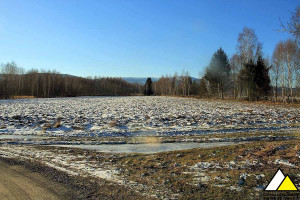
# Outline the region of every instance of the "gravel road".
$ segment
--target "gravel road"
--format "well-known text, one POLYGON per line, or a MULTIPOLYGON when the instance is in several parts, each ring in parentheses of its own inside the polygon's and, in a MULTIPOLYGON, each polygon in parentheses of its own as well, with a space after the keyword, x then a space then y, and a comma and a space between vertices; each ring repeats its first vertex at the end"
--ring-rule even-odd
POLYGON ((0 161, 0 199, 4 200, 8 199, 9 200, 21 199, 23 200, 46 199, 51 200, 62 199, 66 196, 67 190, 64 186, 49 179, 36 172, 32 172, 21 165, 11 165, 5 162, 0 161))

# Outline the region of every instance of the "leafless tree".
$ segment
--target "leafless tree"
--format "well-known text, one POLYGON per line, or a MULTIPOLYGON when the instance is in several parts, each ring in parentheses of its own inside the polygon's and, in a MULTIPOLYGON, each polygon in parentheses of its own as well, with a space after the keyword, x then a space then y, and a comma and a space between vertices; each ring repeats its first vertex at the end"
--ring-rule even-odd
POLYGON ((1 66, 0 87, 0 98, 10 98, 14 96, 18 96, 23 95, 39 97, 53 97, 70 96, 93 95, 128 95, 142 93, 142 87, 137 84, 131 84, 120 78, 102 78, 98 77, 92 78, 93 77, 85 78, 66 75, 62 75, 55 71, 40 71, 32 69, 25 73, 23 69, 19 67, 14 63, 9 63, 1 66))
POLYGON ((240 91, 239 87, 240 87, 238 83, 238 74, 240 70, 241 66, 240 64, 239 57, 237 54, 234 54, 230 59, 230 64, 232 76, 233 84, 233 97, 236 98, 237 98, 239 93, 237 92, 240 91))
MULTIPOLYGON (((237 46, 237 53, 238 59, 235 59, 238 61, 237 65, 238 63, 240 69, 246 64, 253 60, 254 64, 261 55, 262 57, 262 43, 258 41, 258 39, 255 33, 254 29, 248 28, 249 27, 244 27, 243 32, 238 35, 237 46)), ((240 95, 238 96, 242 96, 245 89, 246 89, 247 96, 249 96, 249 89, 247 88, 243 89, 243 83, 238 83, 238 88, 240 89, 239 93, 240 95)))
POLYGON ((298 67, 297 64, 299 63, 297 55, 298 47, 296 41, 289 39, 284 43, 285 45, 285 62, 287 67, 288 75, 288 87, 290 90, 289 96, 291 97, 291 101, 294 102, 293 93, 293 86, 297 85, 296 84, 296 76, 298 67))
POLYGON ((293 88, 295 88, 297 83, 297 79, 299 74, 299 49, 298 45, 296 41, 291 39, 288 39, 288 40, 280 42, 277 44, 274 51, 272 61, 273 59, 273 66, 272 68, 273 76, 275 83, 276 88, 277 86, 277 82, 281 82, 281 91, 282 101, 286 103, 286 100, 291 100, 293 103, 295 94, 293 92, 293 88))
POLYGON ((292 12, 292 15, 290 21, 285 24, 284 24, 280 21, 282 29, 282 31, 287 32, 293 35, 298 41, 299 43, 300 35, 300 5, 296 8, 295 12, 292 12))
POLYGON ((181 75, 180 78, 180 86, 182 91, 182 95, 187 96, 190 94, 190 90, 192 82, 188 71, 183 70, 181 75))
POLYGON ((239 59, 242 64, 247 63, 251 60, 255 62, 258 58, 258 57, 262 55, 262 43, 258 41, 258 39, 255 33, 254 29, 244 27, 243 32, 239 34, 238 39, 237 50, 237 54, 238 54, 240 59, 239 59))
POLYGON ((21 86, 21 85, 18 78, 22 70, 13 62, 9 63, 8 63, 2 66, 2 71, 1 69, 2 75, 2 81, 4 85, 3 86, 4 91, 6 95, 6 97, 10 97, 16 95, 19 90, 21 86))
MULTIPOLYGON (((271 70, 272 74, 272 79, 274 86, 275 84, 274 91, 274 97, 275 101, 277 101, 278 95, 278 86, 280 77, 280 73, 282 73, 281 75, 283 76, 283 47, 282 43, 278 43, 275 48, 274 53, 273 51, 272 62, 273 63, 272 66, 271 70)), ((281 88, 283 89, 284 87, 284 82, 282 81, 281 88)), ((283 91, 282 89, 282 95, 284 95, 283 91)), ((281 79, 284 80, 283 78, 281 79)))
POLYGON ((183 70, 181 75, 179 77, 176 72, 173 77, 169 75, 163 76, 157 81, 153 83, 153 87, 155 95, 180 95, 187 96, 193 94, 198 94, 198 87, 199 83, 195 82, 192 82, 192 80, 188 72, 184 70, 183 70))

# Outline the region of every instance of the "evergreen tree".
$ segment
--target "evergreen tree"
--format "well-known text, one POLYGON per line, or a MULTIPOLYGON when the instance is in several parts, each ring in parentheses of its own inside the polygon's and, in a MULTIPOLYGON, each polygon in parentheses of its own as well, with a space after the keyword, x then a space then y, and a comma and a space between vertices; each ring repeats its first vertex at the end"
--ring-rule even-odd
POLYGON ((257 101, 260 97, 264 97, 268 95, 269 95, 270 90, 271 90, 269 73, 269 69, 265 64, 261 56, 260 56, 256 64, 256 68, 255 73, 254 80, 256 88, 256 99, 257 101))
POLYGON ((199 90, 199 85, 196 81, 195 79, 194 81, 192 81, 190 92, 190 95, 197 95, 199 90))
POLYGON ((255 69, 256 67, 252 59, 249 62, 244 64, 242 69, 240 70, 239 77, 238 75, 239 81, 241 86, 246 89, 247 93, 247 96, 248 100, 251 100, 253 96, 253 93, 255 93, 255 88, 256 90, 254 79, 255 73, 255 69))
POLYGON ((152 81, 151 78, 148 78, 145 84, 144 89, 144 95, 151 96, 149 95, 153 95, 152 85, 152 81))
POLYGON ((230 74, 230 67, 227 55, 226 54, 222 48, 220 48, 213 56, 208 67, 207 67, 205 75, 204 74, 205 79, 209 81, 209 86, 212 93, 214 94, 218 93, 220 98, 224 99, 224 91, 226 90, 227 84, 230 74))
POLYGON ((262 97, 264 97, 268 95, 271 89, 270 84, 269 69, 265 64, 261 56, 259 56, 259 57, 256 63, 255 63, 251 60, 247 63, 246 63, 242 69, 239 74, 239 80, 242 85, 247 89, 247 94, 248 100, 258 100, 262 97))

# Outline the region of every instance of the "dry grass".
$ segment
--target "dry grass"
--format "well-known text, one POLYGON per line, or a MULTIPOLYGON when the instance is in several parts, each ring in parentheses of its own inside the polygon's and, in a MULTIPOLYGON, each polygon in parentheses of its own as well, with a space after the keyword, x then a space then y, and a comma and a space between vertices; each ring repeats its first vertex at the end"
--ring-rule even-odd
POLYGON ((111 121, 109 124, 110 127, 114 127, 118 126, 118 123, 116 119, 115 121, 111 121))
POLYGON ((45 123, 42 128, 44 130, 51 129, 53 127, 52 124, 48 123, 45 123))
POLYGON ((56 122, 54 126, 52 127, 56 128, 59 128, 61 126, 61 122, 56 122))
POLYGON ((34 96, 13 96, 12 99, 29 99, 36 98, 34 96))
MULTIPOLYGON (((283 159, 300 167, 299 150, 300 139, 292 139, 294 140, 276 141, 258 141, 245 144, 204 149, 198 148, 187 150, 150 154, 110 154, 93 151, 77 149, 73 149, 71 152, 67 149, 61 148, 52 149, 53 151, 69 153, 76 155, 83 155, 89 158, 90 162, 107 163, 110 167, 120 169, 120 175, 128 180, 134 181, 154 188, 155 190, 166 191, 166 198, 178 193, 178 199, 257 199, 260 192, 254 190, 259 186, 266 185, 280 166, 284 173, 290 175, 291 179, 299 186, 300 177, 296 175, 299 174, 299 167, 292 167, 282 164, 274 164, 275 159, 283 159), (218 163, 223 168, 204 168, 199 171, 209 178, 207 181, 199 181, 195 180, 195 174, 200 173, 191 168, 200 162, 218 163), (239 186, 238 182, 242 173, 250 174, 248 175, 243 186, 239 186), (226 164, 233 161, 236 163, 233 168, 225 168, 226 164), (236 187, 240 187, 242 191, 237 191, 229 189, 231 186, 236 187), (237 167, 244 165, 246 162, 255 163, 245 167, 237 167), (257 179, 256 177, 262 174, 265 175, 257 179), (221 185, 221 187, 216 187, 216 185, 221 185)), ((156 140, 161 138, 149 137, 149 141, 156 140)), ((54 147, 42 146, 38 148, 49 149, 54 147)), ((135 138, 143 140, 146 138, 135 138)))
POLYGON ((54 123, 54 128, 59 128, 61 125, 62 118, 58 117, 60 118, 57 118, 55 125, 54 123))
POLYGON ((0 129, 5 129, 7 127, 4 125, 0 125, 0 129))
POLYGON ((300 101, 296 101, 293 103, 273 102, 275 101, 272 101, 253 101, 243 100, 230 98, 226 98, 222 100, 223 99, 215 98, 201 98, 198 96, 189 96, 171 95, 162 95, 160 96, 173 97, 190 98, 192 98, 197 99, 205 101, 212 101, 229 102, 240 102, 245 103, 258 104, 271 105, 278 106, 282 106, 293 107, 300 108, 300 101))
POLYGON ((77 130, 85 130, 85 127, 81 126, 74 126, 76 125, 72 126, 72 129, 77 130))
MULTIPOLYGON (((132 180, 158 188, 162 188, 166 187, 175 193, 180 193, 183 199, 193 199, 201 197, 207 199, 217 199, 226 197, 234 199, 249 199, 255 195, 254 189, 259 185, 264 185, 271 179, 278 166, 272 163, 277 159, 283 159, 300 166, 300 160, 295 156, 299 150, 299 144, 300 140, 290 140, 288 141, 264 142, 263 141, 246 144, 206 149, 194 149, 177 152, 158 153, 153 155, 147 155, 125 156, 117 162, 121 168, 125 168, 123 174, 132 180), (221 167, 226 162, 234 161, 238 164, 241 164, 247 160, 252 161, 257 160, 259 164, 247 167, 248 168, 220 169, 214 168, 202 171, 210 178, 208 182, 204 182, 194 185, 193 174, 182 173, 190 171, 190 167, 199 162, 209 162, 220 163, 221 167), (248 178, 247 176, 245 185, 242 186, 242 192, 230 191, 229 187, 234 186, 238 186, 238 181, 242 173, 252 174, 248 178), (214 177, 228 178, 228 182, 221 182, 214 177), (266 176, 256 180, 255 175, 263 174, 266 176), (222 184, 225 186, 221 188, 215 187, 214 184, 222 184), (283 145, 287 149, 282 149, 283 145)), ((299 168, 291 168, 284 165, 280 165, 286 174, 290 175, 297 184, 300 180, 299 177, 295 177, 299 171, 299 168)), ((256 195, 260 193, 256 192, 256 195)))

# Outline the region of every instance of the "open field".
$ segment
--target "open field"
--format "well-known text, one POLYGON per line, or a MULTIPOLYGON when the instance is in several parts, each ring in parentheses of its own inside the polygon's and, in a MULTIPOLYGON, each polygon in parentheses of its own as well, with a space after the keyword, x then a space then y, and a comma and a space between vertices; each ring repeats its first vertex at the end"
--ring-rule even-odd
POLYGON ((51 181, 60 182, 55 177, 63 177, 63 183, 67 190, 80 189, 82 195, 77 195, 78 199, 84 199, 88 196, 92 199, 197 199, 256 199, 260 197, 262 191, 279 167, 290 176, 298 188, 300 187, 300 145, 300 118, 299 107, 290 106, 218 101, 205 101, 194 99, 167 97, 83 97, 79 98, 43 99, 7 100, 0 101, 0 158, 28 163, 38 168, 42 166, 55 171, 51 181))
POLYGON ((11 134, 40 134, 54 136, 110 136, 153 135, 174 135, 188 133, 193 134, 220 132, 218 133, 238 132, 242 132, 254 130, 277 130, 291 127, 298 124, 300 119, 299 107, 282 106, 220 101, 203 101, 195 99, 191 99, 170 97, 82 97, 78 98, 37 99, 15 100, 0 100, 0 133, 11 134))

